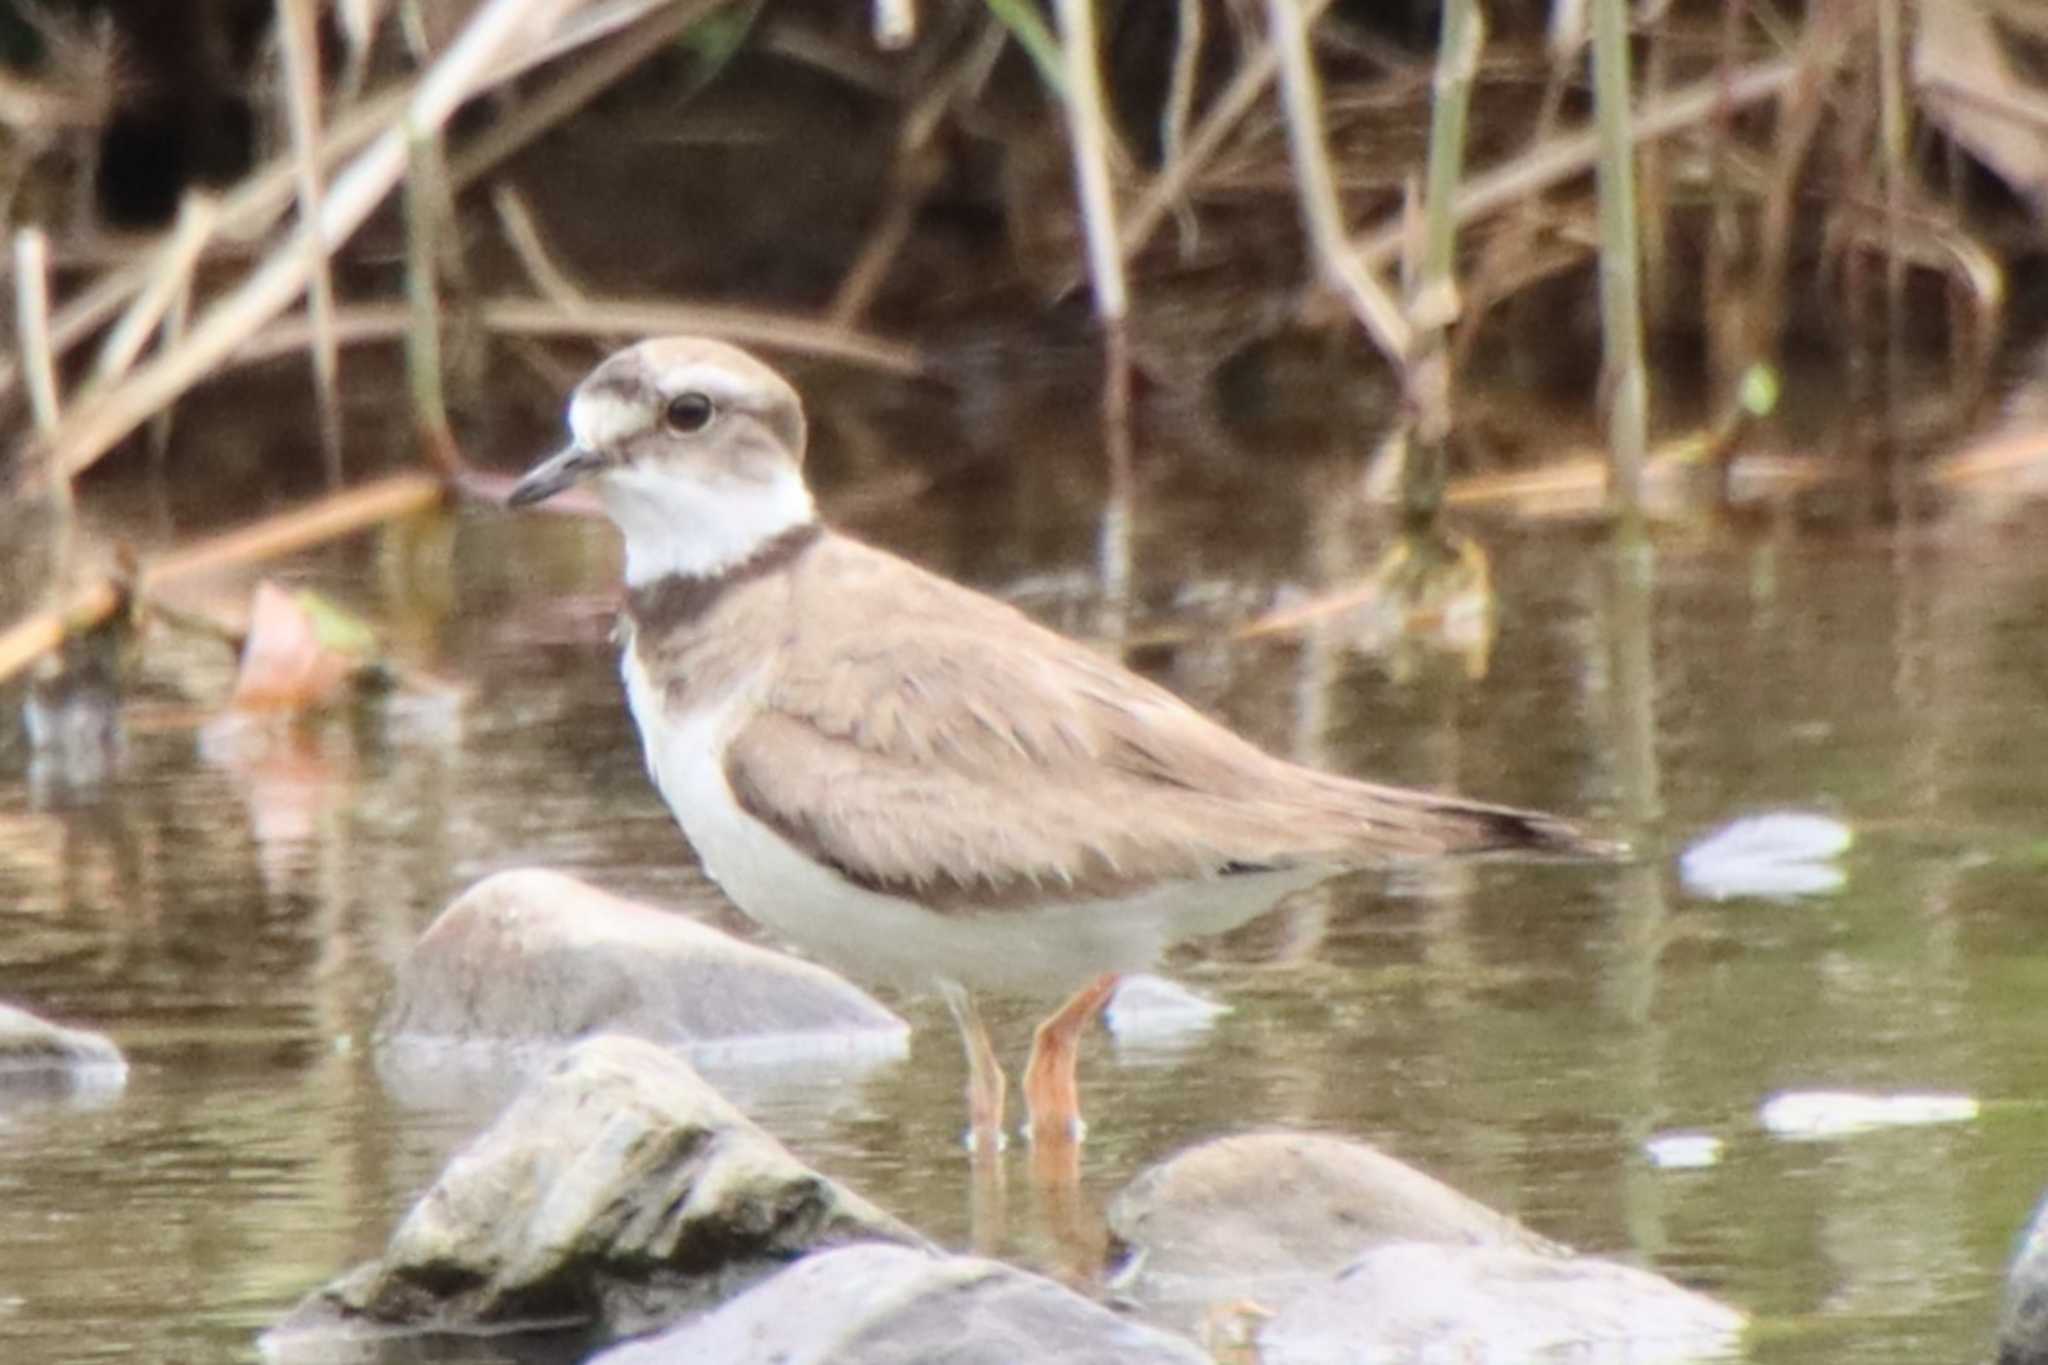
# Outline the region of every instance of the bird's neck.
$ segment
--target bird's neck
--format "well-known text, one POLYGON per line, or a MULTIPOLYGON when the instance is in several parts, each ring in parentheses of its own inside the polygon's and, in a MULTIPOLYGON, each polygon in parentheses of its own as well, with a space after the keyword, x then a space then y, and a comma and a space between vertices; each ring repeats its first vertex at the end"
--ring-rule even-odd
POLYGON ((678 631, 694 628, 733 591, 766 575, 788 569, 824 536, 824 526, 814 519, 790 527, 759 546, 751 556, 714 574, 673 574, 645 582, 629 583, 625 608, 636 633, 645 632, 652 639, 667 639, 678 631))
POLYGON ((664 479, 607 479, 599 491, 609 516, 620 527, 625 539, 625 582, 630 590, 672 578, 713 579, 750 561, 781 536, 796 529, 817 524, 814 502, 798 471, 793 468, 769 481, 719 489, 715 495, 698 486, 664 479))

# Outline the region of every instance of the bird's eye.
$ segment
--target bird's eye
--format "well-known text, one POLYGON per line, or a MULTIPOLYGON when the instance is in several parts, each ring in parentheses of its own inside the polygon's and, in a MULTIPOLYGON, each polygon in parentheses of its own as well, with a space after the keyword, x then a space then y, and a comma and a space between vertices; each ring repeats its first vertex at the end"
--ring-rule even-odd
POLYGON ((671 431, 687 434, 702 430, 714 416, 714 405, 706 395, 698 392, 686 392, 670 400, 664 414, 666 424, 671 431))

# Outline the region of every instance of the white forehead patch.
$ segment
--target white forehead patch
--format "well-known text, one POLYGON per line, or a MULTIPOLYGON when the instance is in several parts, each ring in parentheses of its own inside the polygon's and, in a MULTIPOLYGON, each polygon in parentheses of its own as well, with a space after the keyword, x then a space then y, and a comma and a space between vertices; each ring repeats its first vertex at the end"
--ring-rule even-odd
POLYGON ((649 415, 613 390, 578 390, 570 402, 568 422, 576 444, 583 449, 597 451, 609 448, 647 426, 649 415))

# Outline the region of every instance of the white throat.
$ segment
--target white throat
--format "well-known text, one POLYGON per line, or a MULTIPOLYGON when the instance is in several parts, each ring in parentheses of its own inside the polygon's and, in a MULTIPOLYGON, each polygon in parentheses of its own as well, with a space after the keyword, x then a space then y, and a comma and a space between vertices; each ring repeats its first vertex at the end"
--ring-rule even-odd
POLYGON ((786 466, 767 482, 733 482, 717 488, 655 472, 626 469, 614 470, 597 481, 597 491, 609 517, 620 527, 625 539, 625 584, 634 588, 671 576, 714 577, 752 557, 779 534, 815 519, 815 505, 798 469, 786 466))

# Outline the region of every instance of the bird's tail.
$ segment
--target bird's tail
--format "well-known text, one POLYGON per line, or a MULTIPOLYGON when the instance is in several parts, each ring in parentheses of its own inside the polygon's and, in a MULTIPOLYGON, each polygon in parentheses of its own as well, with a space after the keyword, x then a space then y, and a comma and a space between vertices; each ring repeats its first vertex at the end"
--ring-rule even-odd
POLYGON ((1363 844, 1387 847, 1392 830, 1405 833, 1413 852, 1425 856, 1474 856, 1494 854, 1616 861, 1629 855, 1627 844, 1593 835, 1565 818, 1538 811, 1467 800, 1457 797, 1365 783, 1349 784, 1363 844))

